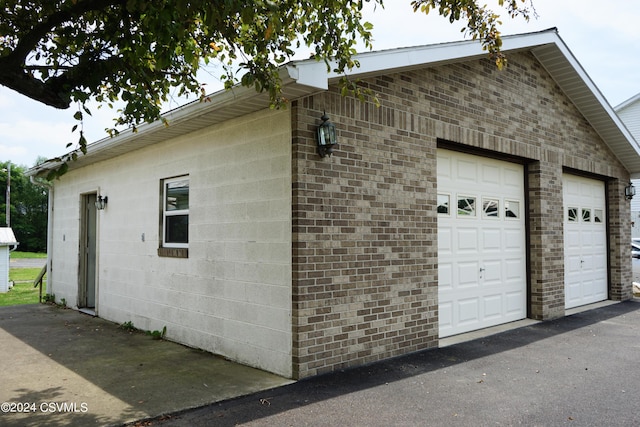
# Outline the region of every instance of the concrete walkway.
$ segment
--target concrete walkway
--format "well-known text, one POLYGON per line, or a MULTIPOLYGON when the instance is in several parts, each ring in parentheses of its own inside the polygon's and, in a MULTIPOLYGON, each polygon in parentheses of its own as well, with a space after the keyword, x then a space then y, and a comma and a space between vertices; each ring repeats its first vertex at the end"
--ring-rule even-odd
POLYGON ((292 381, 277 376, 230 362, 214 355, 165 341, 157 341, 142 333, 131 333, 121 329, 115 324, 70 310, 47 305, 25 305, 0 308, 0 426, 90 426, 121 425, 128 422, 216 402, 287 384, 292 381))

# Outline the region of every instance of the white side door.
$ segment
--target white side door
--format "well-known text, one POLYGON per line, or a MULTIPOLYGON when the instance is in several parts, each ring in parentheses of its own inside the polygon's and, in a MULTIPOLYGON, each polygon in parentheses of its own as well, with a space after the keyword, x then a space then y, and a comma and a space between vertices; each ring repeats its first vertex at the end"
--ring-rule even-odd
POLYGON ((564 223, 565 296, 565 308, 571 308, 605 300, 608 296, 606 217, 606 207, 604 182, 568 174, 563 174, 564 223))
POLYGON ((440 149, 438 153, 438 259, 439 335, 444 337, 526 318, 526 240, 524 190, 524 167, 518 164, 440 149))

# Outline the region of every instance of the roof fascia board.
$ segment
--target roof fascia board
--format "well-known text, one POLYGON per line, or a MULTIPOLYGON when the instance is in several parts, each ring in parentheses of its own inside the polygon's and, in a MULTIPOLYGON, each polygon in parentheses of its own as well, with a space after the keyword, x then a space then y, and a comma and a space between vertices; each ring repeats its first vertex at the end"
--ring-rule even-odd
MULTIPOLYGON (((409 69, 431 66, 447 63, 464 61, 476 58, 486 57, 487 53, 482 48, 478 41, 468 40, 468 41, 444 43, 431 45, 393 49, 362 53, 353 57, 360 65, 345 73, 336 73, 334 69, 338 63, 331 61, 328 67, 325 62, 312 59, 291 62, 287 67, 290 75, 297 83, 325 90, 329 88, 329 83, 346 75, 353 77, 363 77, 383 73, 391 73, 409 69)), ((558 38, 556 29, 551 29, 544 31, 503 37, 502 51, 515 51, 557 42, 558 38)))

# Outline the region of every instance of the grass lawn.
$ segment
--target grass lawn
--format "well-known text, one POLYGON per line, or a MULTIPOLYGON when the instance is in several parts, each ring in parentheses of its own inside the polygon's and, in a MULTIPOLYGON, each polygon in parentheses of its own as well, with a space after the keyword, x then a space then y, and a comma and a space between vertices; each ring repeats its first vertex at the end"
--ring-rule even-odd
MULTIPOLYGON (((9 274, 9 280, 15 282, 15 286, 6 293, 0 293, 0 306, 7 306, 25 304, 34 304, 39 302, 39 287, 34 287, 33 282, 41 271, 41 268, 11 268, 9 274)), ((46 293, 46 274, 43 286, 43 297, 46 293)))
POLYGON ((10 258, 18 259, 27 258, 46 258, 48 254, 44 253, 24 252, 18 251, 14 251, 10 253, 10 258))

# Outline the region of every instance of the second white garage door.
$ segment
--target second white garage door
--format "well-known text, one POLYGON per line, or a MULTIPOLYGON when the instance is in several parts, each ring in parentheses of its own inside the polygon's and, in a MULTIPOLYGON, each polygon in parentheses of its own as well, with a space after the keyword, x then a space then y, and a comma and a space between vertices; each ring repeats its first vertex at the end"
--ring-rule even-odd
POLYGON ((444 337, 526 318, 526 241, 524 191, 524 170, 523 165, 440 149, 438 153, 438 215, 439 331, 440 337, 444 337))
POLYGON ((571 308, 604 300, 608 297, 606 210, 604 182, 574 175, 563 174, 565 275, 565 308, 571 308))

